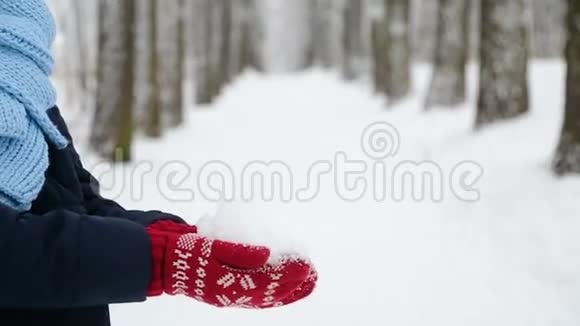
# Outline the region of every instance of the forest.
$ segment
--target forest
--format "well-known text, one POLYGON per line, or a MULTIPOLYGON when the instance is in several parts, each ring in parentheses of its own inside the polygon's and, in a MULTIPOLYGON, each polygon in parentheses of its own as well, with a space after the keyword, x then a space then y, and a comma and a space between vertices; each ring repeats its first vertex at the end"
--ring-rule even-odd
POLYGON ((409 95, 412 85, 411 67, 414 61, 433 63, 431 82, 424 103, 425 110, 454 108, 466 101, 466 67, 471 62, 479 63, 477 112, 474 131, 494 122, 523 116, 529 109, 528 63, 531 59, 564 57, 568 64, 568 75, 564 126, 552 167, 556 174, 580 173, 579 142, 576 85, 578 52, 575 1, 568 7, 564 0, 466 1, 461 0, 417 1, 385 0, 300 0, 287 3, 264 0, 229 1, 191 0, 166 1, 152 0, 92 0, 82 1, 52 0, 66 43, 61 70, 86 114, 93 115, 89 146, 103 157, 118 161, 131 160, 133 134, 140 133, 152 138, 162 137, 165 130, 182 125, 190 104, 207 105, 220 95, 224 87, 248 69, 266 73, 277 70, 298 71, 318 67, 338 71, 345 80, 367 79, 375 92, 386 97, 388 107, 409 95), (271 19, 278 11, 284 11, 283 17, 271 19))

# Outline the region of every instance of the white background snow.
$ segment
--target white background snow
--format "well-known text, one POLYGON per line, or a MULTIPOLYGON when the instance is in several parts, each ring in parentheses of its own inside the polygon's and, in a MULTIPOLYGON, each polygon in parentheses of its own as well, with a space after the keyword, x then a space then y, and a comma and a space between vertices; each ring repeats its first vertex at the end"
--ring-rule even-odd
MULTIPOLYGON (((134 165, 114 168, 118 173, 133 169, 138 162, 150 162, 157 171, 170 161, 185 162, 193 171, 183 185, 195 190, 196 172, 207 162, 220 159, 239 172, 247 162, 281 160, 291 167, 299 182, 305 182, 306 170, 312 162, 332 159, 336 152, 345 151, 351 159, 372 161, 360 149, 360 134, 372 122, 385 121, 395 126, 401 134, 401 151, 389 162, 430 160, 439 164, 443 171, 449 171, 457 162, 472 160, 483 166, 484 174, 477 185, 481 198, 478 202, 464 202, 447 193, 441 203, 413 200, 376 202, 370 193, 358 202, 346 202, 337 197, 330 179, 322 179, 320 194, 310 202, 230 204, 225 212, 236 212, 234 218, 219 220, 225 237, 256 237, 256 241, 307 252, 320 270, 320 284, 313 296, 297 305, 270 311, 219 310, 182 298, 158 298, 142 304, 112 306, 114 325, 167 326, 196 325, 381 325, 413 326, 426 325, 456 326, 474 325, 578 325, 580 321, 580 224, 578 197, 580 178, 557 179, 550 174, 549 167, 562 119, 564 68, 560 62, 536 62, 531 65, 532 113, 527 117, 474 133, 472 129, 474 110, 474 91, 467 106, 455 110, 424 112, 421 107, 430 71, 427 66, 416 66, 414 96, 396 107, 386 108, 383 98, 373 96, 365 82, 346 83, 330 72, 312 71, 296 74, 264 76, 248 73, 228 88, 214 106, 190 110, 187 125, 169 134, 161 141, 138 140, 134 165)), ((178 201, 168 199, 159 188, 156 172, 143 179, 142 198, 136 201, 130 187, 119 191, 111 173, 100 173, 106 193, 131 208, 163 210, 184 216, 193 224, 216 206, 198 195, 194 200, 178 201)), ((86 167, 95 168, 98 160, 85 154, 86 167)), ((471 69, 472 82, 476 79, 475 69, 471 69)))

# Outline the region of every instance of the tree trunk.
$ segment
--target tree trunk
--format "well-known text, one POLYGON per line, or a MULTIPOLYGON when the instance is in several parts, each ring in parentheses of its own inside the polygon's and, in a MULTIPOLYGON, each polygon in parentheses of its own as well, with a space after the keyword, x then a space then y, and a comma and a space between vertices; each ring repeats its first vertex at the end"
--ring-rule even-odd
POLYGON ((209 53, 206 85, 210 104, 219 95, 222 83, 221 69, 220 65, 222 61, 221 51, 224 43, 223 38, 223 21, 224 2, 228 0, 211 0, 209 15, 210 20, 209 47, 209 53))
POLYGON ((558 58, 563 56, 564 52, 564 46, 566 39, 566 29, 564 24, 566 13, 566 0, 532 0, 532 15, 533 19, 532 28, 532 56, 542 58, 558 58))
POLYGON ((157 48, 160 68, 159 73, 159 77, 161 92, 161 106, 163 127, 168 126, 172 127, 179 126, 183 121, 183 95, 182 91, 183 83, 183 59, 185 48, 180 29, 183 28, 182 13, 182 0, 176 0, 168 1, 158 0, 158 15, 157 48))
POLYGON ((464 102, 466 97, 466 67, 468 52, 468 30, 469 10, 468 1, 462 0, 439 0, 438 13, 438 23, 432 79, 427 97, 426 108, 431 108, 437 106, 449 107, 458 105, 464 102))
POLYGON ((216 96, 220 93, 224 86, 230 82, 232 78, 230 67, 231 63, 231 55, 233 43, 232 42, 232 21, 233 15, 232 4, 230 0, 222 0, 220 21, 221 29, 221 35, 219 47, 219 54, 220 58, 218 68, 218 80, 219 84, 216 96))
POLYGON ((105 95, 115 91, 111 84, 106 84, 104 80, 105 75, 109 76, 109 71, 105 71, 105 65, 115 59, 110 53, 112 48, 120 42, 114 36, 112 41, 110 35, 116 35, 106 31, 111 27, 114 22, 114 16, 110 15, 110 8, 107 0, 100 0, 98 4, 98 37, 97 70, 97 78, 96 101, 93 119, 93 125, 89 139, 89 146, 93 151, 103 155, 111 147, 108 135, 112 132, 112 124, 104 123, 113 117, 114 109, 111 99, 105 95))
POLYGON ((409 1, 405 0, 385 0, 387 30, 386 33, 387 46, 386 73, 387 78, 385 83, 386 87, 385 92, 392 103, 396 102, 400 100, 409 93, 411 85, 411 54, 409 34, 410 20, 409 21, 410 11, 409 1))
POLYGON ((327 19, 326 3, 322 0, 312 0, 311 13, 309 17, 312 30, 310 39, 311 43, 312 65, 326 66, 323 62, 325 55, 327 45, 326 40, 326 31, 328 27, 326 19, 327 19))
POLYGON ((422 62, 431 62, 434 54, 437 25, 437 0, 407 0, 413 4, 412 10, 414 19, 413 18, 412 45, 412 53, 415 60, 422 62))
POLYGON ((469 11, 468 35, 469 39, 469 50, 468 61, 472 61, 477 62, 479 59, 480 46, 481 32, 481 0, 465 0, 468 1, 469 11))
POLYGON ((186 9, 188 9, 187 0, 179 0, 179 8, 180 12, 178 13, 179 17, 178 34, 178 59, 177 63, 178 75, 177 80, 179 86, 177 104, 179 111, 178 117, 176 125, 181 125, 184 121, 185 102, 186 93, 184 92, 184 88, 186 80, 187 57, 188 41, 187 24, 186 20, 190 17, 186 13, 186 9))
POLYGON ((343 31, 344 53, 343 74, 346 80, 350 80, 358 78, 360 76, 363 51, 362 31, 363 25, 363 5, 362 0, 348 0, 344 9, 344 27, 343 31))
POLYGON ((193 7, 194 12, 193 17, 194 24, 193 28, 194 42, 194 65, 196 104, 209 104, 211 101, 211 94, 209 93, 208 78, 210 59, 210 44, 212 28, 212 20, 210 15, 211 9, 211 2, 214 0, 195 0, 193 7))
POLYGON ((151 0, 136 0, 136 6, 135 47, 135 66, 140 68, 134 70, 135 90, 135 101, 134 105, 135 111, 135 123, 137 129, 142 129, 146 122, 147 114, 147 110, 150 102, 151 94, 150 72, 151 46, 151 14, 152 16, 151 0))
POLYGON ((371 30, 373 61, 373 77, 375 92, 385 94, 386 89, 387 71, 386 63, 388 46, 387 43, 386 32, 387 28, 384 19, 378 19, 372 22, 371 30))
MULTIPOLYGON (((85 39, 86 35, 86 27, 81 21, 83 14, 83 6, 86 5, 84 1, 73 1, 73 14, 75 30, 76 46, 77 46, 76 51, 78 59, 79 71, 78 69, 79 74, 78 78, 80 82, 81 88, 85 96, 88 92, 89 88, 89 78, 87 69, 89 66, 88 62, 89 58, 87 43, 85 39)), ((83 103, 85 102, 83 98, 83 103)))
POLYGON ((230 63, 232 40, 231 26, 232 12, 231 8, 232 4, 229 0, 202 0, 197 7, 200 12, 195 16, 200 19, 199 26, 201 30, 197 32, 196 50, 197 68, 197 100, 198 104, 210 104, 221 92, 223 87, 230 79, 230 63))
POLYGON ((580 2, 576 1, 570 0, 568 10, 567 25, 569 34, 566 49, 567 71, 566 87, 565 118, 558 148, 553 163, 553 171, 559 175, 564 175, 572 173, 580 174, 580 25, 576 22, 580 21, 580 2))
POLYGON ((305 38, 304 51, 304 56, 299 68, 303 69, 307 69, 318 65, 318 62, 320 51, 316 48, 321 46, 323 28, 320 24, 320 14, 319 1, 315 0, 308 0, 300 3, 303 7, 303 11, 302 13, 306 18, 305 24, 307 25, 304 37, 305 38))
POLYGON ((99 57, 99 70, 96 109, 94 119, 94 126, 90 141, 92 149, 108 159, 125 162, 131 160, 131 147, 133 135, 133 105, 134 85, 133 81, 134 45, 135 0, 118 1, 114 0, 101 0, 100 6, 99 57))
POLYGON ((319 18, 316 20, 320 30, 319 42, 316 46, 319 50, 317 56, 322 67, 329 68, 341 69, 345 58, 345 49, 343 40, 344 24, 345 24, 343 10, 344 12, 344 3, 336 0, 318 0, 318 10, 320 10, 319 18))
POLYGON ((527 22, 525 11, 525 0, 483 0, 481 9, 482 13, 482 27, 480 77, 480 85, 476 125, 476 129, 499 120, 504 120, 520 116, 528 111, 528 90, 527 69, 528 61, 527 22))
POLYGON ((245 10, 243 1, 235 1, 231 3, 232 8, 231 17, 230 35, 231 39, 231 45, 229 63, 229 75, 233 78, 239 75, 244 69, 242 61, 242 56, 241 52, 243 48, 243 33, 245 10))
POLYGON ((259 10, 257 0, 239 0, 243 1, 245 9, 245 16, 242 36, 244 47, 242 51, 243 59, 242 58, 243 67, 250 67, 258 71, 265 71, 264 61, 262 57, 262 46, 265 32, 262 20, 260 18, 259 10))
POLYGON ((162 110, 161 95, 162 97, 160 78, 160 65, 158 44, 159 34, 159 26, 158 8, 159 4, 158 0, 149 0, 150 11, 149 24, 149 87, 148 102, 146 107, 144 133, 149 137, 158 138, 162 135, 162 110))

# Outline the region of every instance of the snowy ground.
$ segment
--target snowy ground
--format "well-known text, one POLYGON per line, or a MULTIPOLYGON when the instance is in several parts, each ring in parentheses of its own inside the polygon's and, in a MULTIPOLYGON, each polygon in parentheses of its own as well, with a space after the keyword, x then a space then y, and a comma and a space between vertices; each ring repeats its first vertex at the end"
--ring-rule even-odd
MULTIPOLYGON (((226 163, 239 175, 246 163, 257 160, 281 160, 291 167, 297 187, 305 185, 308 167, 315 161, 334 160, 335 152, 344 151, 349 159, 373 162, 360 147, 361 132, 371 123, 385 121, 396 127, 400 135, 400 149, 396 156, 385 159, 388 168, 404 160, 437 162, 446 177, 458 163, 467 160, 477 162, 485 172, 475 187, 480 191, 480 201, 468 202, 458 199, 445 184, 442 202, 404 200, 397 202, 389 195, 384 202, 376 202, 370 192, 354 203, 341 200, 334 191, 335 186, 330 176, 322 176, 320 194, 313 201, 271 205, 251 204, 241 205, 243 220, 232 224, 245 226, 265 223, 302 244, 319 267, 321 278, 317 292, 305 302, 283 309, 259 312, 217 310, 185 299, 161 298, 142 304, 116 306, 111 309, 115 325, 166 326, 193 325, 374 325, 489 326, 578 325, 580 321, 580 207, 578 203, 580 178, 557 180, 550 175, 548 166, 557 138, 562 116, 563 66, 555 63, 534 63, 532 70, 533 115, 473 134, 473 105, 453 111, 424 113, 421 104, 429 71, 424 67, 417 68, 416 96, 388 110, 381 98, 373 97, 364 83, 345 84, 331 74, 319 72, 267 77, 249 74, 231 86, 213 107, 191 110, 188 126, 172 132, 159 142, 139 140, 136 150, 138 162, 150 162, 155 172, 143 178, 143 187, 119 180, 111 187, 112 174, 102 175, 106 192, 130 207, 163 209, 187 217, 193 224, 214 205, 199 195, 192 201, 178 191, 156 186, 160 170, 170 161, 184 162, 193 169, 182 186, 196 190, 197 172, 208 161, 220 160, 226 163), (117 185, 136 185, 120 189, 117 185)), ((90 157, 85 163, 98 174, 99 168, 90 157)), ((135 170, 133 165, 115 171, 135 170)))

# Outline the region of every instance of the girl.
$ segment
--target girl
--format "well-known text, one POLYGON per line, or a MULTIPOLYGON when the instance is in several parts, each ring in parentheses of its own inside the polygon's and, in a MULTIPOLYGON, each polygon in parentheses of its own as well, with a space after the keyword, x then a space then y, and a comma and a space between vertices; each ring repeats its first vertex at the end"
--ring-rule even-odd
POLYGON ((299 259, 285 260, 273 265, 267 263, 270 253, 268 248, 231 243, 206 238, 197 234, 195 226, 188 226, 181 218, 162 212, 129 211, 99 195, 98 184, 82 165, 64 121, 55 105, 56 94, 49 78, 54 63, 49 48, 55 37, 54 21, 43 0, 0 0, 0 325, 110 326, 108 304, 138 302, 163 294, 187 296, 193 300, 219 307, 237 307, 253 309, 263 309, 290 304, 306 297, 313 291, 318 276, 309 262, 299 259))

